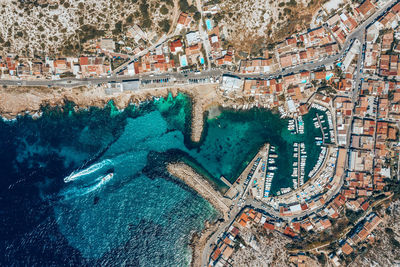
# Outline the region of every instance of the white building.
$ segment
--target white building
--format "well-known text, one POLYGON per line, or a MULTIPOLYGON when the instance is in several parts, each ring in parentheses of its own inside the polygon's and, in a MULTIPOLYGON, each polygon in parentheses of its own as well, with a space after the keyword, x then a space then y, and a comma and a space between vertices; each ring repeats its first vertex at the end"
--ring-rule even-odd
POLYGON ((190 32, 186 34, 186 39, 189 47, 190 46, 191 46, 200 42, 201 42, 201 40, 200 35, 198 31, 194 31, 196 32, 190 32))
POLYGON ((244 81, 244 80, 236 76, 230 75, 223 75, 221 84, 220 88, 225 91, 229 92, 234 91, 239 91, 243 89, 244 81))

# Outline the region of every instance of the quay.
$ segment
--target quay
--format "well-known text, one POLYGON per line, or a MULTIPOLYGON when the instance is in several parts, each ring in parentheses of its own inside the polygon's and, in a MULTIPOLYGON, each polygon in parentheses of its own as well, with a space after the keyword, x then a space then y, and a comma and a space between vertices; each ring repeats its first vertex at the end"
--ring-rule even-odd
POLYGON ((238 198, 243 198, 248 192, 251 188, 251 193, 259 196, 259 197, 263 196, 264 185, 264 181, 266 170, 266 163, 268 159, 268 153, 270 146, 268 143, 262 146, 258 152, 249 163, 233 184, 225 194, 224 197, 234 200, 238 198))
POLYGON ((323 128, 323 126, 319 117, 320 116, 317 112, 317 115, 316 113, 318 122, 322 135, 322 140, 323 142, 321 143, 325 144, 325 134, 323 128))

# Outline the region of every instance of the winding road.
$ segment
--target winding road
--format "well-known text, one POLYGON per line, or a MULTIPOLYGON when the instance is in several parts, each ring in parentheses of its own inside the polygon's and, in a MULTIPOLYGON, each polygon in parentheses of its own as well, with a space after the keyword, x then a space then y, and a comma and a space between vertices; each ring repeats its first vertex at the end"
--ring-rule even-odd
MULTIPOLYGON (((130 60, 115 70, 113 75, 105 77, 88 78, 84 79, 68 78, 56 80, 22 80, 18 79, 12 80, 8 80, 0 79, 0 85, 7 86, 28 86, 69 87, 101 84, 109 82, 120 82, 124 80, 140 79, 141 80, 152 80, 168 78, 175 81, 176 85, 189 83, 189 79, 195 79, 212 78, 216 79, 224 74, 231 74, 243 78, 252 78, 269 79, 303 71, 311 71, 334 63, 341 60, 348 51, 353 43, 356 39, 360 42, 361 56, 358 57, 356 72, 354 79, 352 98, 353 105, 356 102, 361 84, 361 75, 364 57, 365 30, 396 3, 400 0, 389 1, 361 24, 348 36, 339 53, 333 56, 327 57, 317 61, 306 63, 282 70, 278 72, 270 74, 245 74, 237 73, 216 69, 211 69, 197 73, 189 73, 185 74, 175 72, 159 74, 142 74, 131 76, 122 76, 114 75, 129 64, 158 46, 169 39, 171 35, 165 35, 160 38, 158 42, 147 49, 134 56, 130 57, 130 60)), ((211 237, 208 241, 202 255, 202 266, 207 266, 210 253, 210 246, 215 243, 229 225, 231 225, 241 210, 236 203, 230 213, 230 217, 211 237)), ((270 208, 268 208, 262 203, 253 199, 247 199, 244 204, 251 207, 262 210, 275 217, 282 218, 278 212, 270 208)), ((340 190, 344 182, 344 174, 341 178, 340 185, 331 192, 326 202, 329 202, 340 190)), ((300 214, 293 216, 287 216, 282 219, 289 220, 303 217, 315 212, 315 210, 308 210, 300 214)), ((200 24, 199 29, 203 36, 202 24, 200 24)), ((347 141, 351 137, 348 132, 347 141)), ((200 6, 200 1, 197 1, 197 6, 200 6)), ((351 117, 351 124, 354 118, 351 117)), ((352 126, 349 126, 349 133, 352 126)))

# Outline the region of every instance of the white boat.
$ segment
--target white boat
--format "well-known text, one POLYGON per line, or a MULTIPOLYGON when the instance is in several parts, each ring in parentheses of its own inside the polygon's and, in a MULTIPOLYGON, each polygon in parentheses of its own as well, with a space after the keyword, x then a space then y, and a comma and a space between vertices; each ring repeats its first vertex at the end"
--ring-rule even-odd
POLYGON ((110 173, 101 178, 101 182, 99 182, 103 184, 105 183, 112 179, 114 175, 114 173, 110 173))

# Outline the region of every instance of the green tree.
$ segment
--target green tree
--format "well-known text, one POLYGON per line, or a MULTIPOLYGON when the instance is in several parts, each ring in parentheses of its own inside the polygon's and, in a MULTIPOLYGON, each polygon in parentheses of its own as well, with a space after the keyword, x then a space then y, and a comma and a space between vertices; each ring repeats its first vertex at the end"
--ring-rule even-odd
POLYGON ((114 27, 113 34, 114 34, 116 35, 121 33, 122 31, 122 21, 118 21, 115 25, 114 27))
POLYGON ((160 13, 163 15, 164 15, 168 14, 169 10, 168 9, 164 4, 160 9, 160 13))
POLYGON ((126 19, 126 23, 128 24, 132 24, 133 20, 133 14, 130 14, 126 19))
POLYGON ((196 21, 199 21, 201 18, 201 13, 197 11, 196 11, 193 17, 196 21))
POLYGON ((170 26, 170 21, 167 19, 163 19, 165 20, 160 21, 159 25, 162 30, 166 33, 170 30, 171 24, 170 26))
POLYGON ((141 26, 144 28, 150 28, 152 24, 151 20, 149 18, 145 18, 147 19, 144 19, 141 26))

